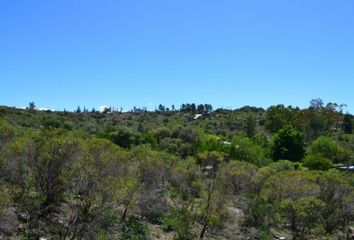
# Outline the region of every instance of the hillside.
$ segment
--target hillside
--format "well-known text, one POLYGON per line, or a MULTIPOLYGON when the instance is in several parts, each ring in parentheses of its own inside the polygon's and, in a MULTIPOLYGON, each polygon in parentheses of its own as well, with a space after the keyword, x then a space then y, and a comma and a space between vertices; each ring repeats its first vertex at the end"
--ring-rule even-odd
POLYGON ((354 152, 353 115, 343 112, 342 105, 331 103, 325 104, 319 99, 314 99, 306 109, 281 105, 272 106, 266 109, 247 106, 236 110, 218 109, 214 110, 210 104, 184 104, 178 109, 171 110, 161 105, 153 112, 137 109, 127 112, 114 111, 107 108, 102 112, 79 109, 75 112, 61 111, 38 111, 32 102, 27 109, 0 106, 0 239, 184 239, 299 239, 351 239, 354 235, 354 170, 354 152))

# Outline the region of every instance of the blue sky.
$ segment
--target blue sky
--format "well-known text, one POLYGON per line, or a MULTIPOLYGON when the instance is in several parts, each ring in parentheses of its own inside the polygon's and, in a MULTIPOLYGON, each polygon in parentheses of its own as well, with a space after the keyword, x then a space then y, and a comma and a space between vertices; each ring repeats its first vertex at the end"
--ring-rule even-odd
POLYGON ((127 109, 146 106, 152 109, 160 103, 179 106, 182 102, 210 103, 217 107, 237 107, 248 105, 267 107, 278 103, 306 107, 311 99, 320 97, 326 102, 346 103, 350 112, 354 113, 354 0, 333 1, 323 0, 319 1, 299 0, 288 1, 280 0, 216 0, 68 0, 38 1, 12 0, 0 2, 0 105, 27 106, 29 101, 35 101, 37 106, 55 109, 74 109, 79 105, 89 108, 108 105, 127 109))

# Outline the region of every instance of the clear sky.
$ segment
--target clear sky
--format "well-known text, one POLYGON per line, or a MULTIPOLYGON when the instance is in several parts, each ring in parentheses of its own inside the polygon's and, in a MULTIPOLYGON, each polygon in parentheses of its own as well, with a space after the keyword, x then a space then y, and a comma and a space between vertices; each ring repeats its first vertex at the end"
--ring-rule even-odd
POLYGON ((278 103, 306 107, 312 98, 321 98, 326 102, 346 103, 350 112, 354 113, 354 0, 242 0, 52 0, 11 0, 0 2, 0 105, 27 106, 30 101, 35 101, 37 106, 55 109, 74 109, 79 105, 88 108, 108 105, 127 109, 146 106, 152 109, 160 103, 179 106, 183 102, 210 103, 217 107, 237 107, 248 105, 267 107, 278 103))

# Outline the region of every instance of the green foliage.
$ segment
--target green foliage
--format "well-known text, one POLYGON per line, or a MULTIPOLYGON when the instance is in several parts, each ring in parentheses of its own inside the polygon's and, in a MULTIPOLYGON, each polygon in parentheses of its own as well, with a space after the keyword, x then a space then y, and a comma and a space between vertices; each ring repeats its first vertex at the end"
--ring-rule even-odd
POLYGON ((0 184, 0 220, 2 216, 2 210, 6 207, 10 206, 12 202, 13 198, 12 200, 13 192, 11 190, 11 186, 2 184, 0 184))
POLYGON ((325 133, 326 127, 326 120, 319 110, 322 110, 320 109, 314 110, 312 109, 305 114, 307 115, 306 117, 308 122, 306 127, 307 139, 309 141, 311 141, 317 138, 321 135, 325 133))
POLYGON ((318 154, 326 158, 334 161, 335 160, 336 160, 338 152, 338 146, 334 140, 328 137, 321 136, 312 143, 310 150, 310 152, 314 154, 318 154))
POLYGON ((199 132, 192 128, 177 126, 171 130, 165 127, 159 128, 152 131, 152 135, 156 140, 161 150, 180 156, 185 158, 194 154, 199 144, 200 138, 199 132))
MULTIPOLYGON (((335 170, 324 172, 282 171, 275 175, 268 178, 262 188, 260 196, 265 199, 264 204, 270 204, 277 207, 279 214, 285 218, 290 224, 290 228, 294 239, 298 238, 302 239, 308 233, 314 234, 323 232, 330 233, 337 227, 341 225, 345 230, 348 226, 349 220, 353 218, 353 206, 354 201, 353 189, 343 177, 343 175, 335 170), (318 231, 314 231, 316 228, 318 231)), ((276 223, 276 217, 268 213, 264 215, 270 219, 270 222, 276 223)))
POLYGON ((175 217, 171 216, 166 216, 168 217, 164 217, 162 221, 162 227, 163 231, 168 232, 174 230, 176 225, 177 225, 177 219, 175 217))
POLYGON ((125 227, 121 236, 120 235, 120 239, 125 240, 148 240, 147 235, 149 231, 148 227, 135 218, 131 218, 126 222, 125 227))
POLYGON ((47 118, 46 118, 43 123, 43 126, 46 128, 58 128, 62 127, 62 123, 59 119, 52 116, 51 116, 47 118))
POLYGON ((200 203, 198 213, 202 225, 202 229, 198 237, 202 240, 205 235, 207 229, 213 231, 219 231, 223 229, 228 217, 226 209, 226 200, 227 190, 224 177, 221 170, 215 169, 213 168, 205 173, 206 182, 203 189, 202 188, 200 203))
POLYGON ((171 208, 173 209, 169 210, 170 213, 162 217, 162 228, 164 232, 176 231, 177 235, 177 239, 187 239, 191 238, 192 234, 192 231, 194 223, 194 219, 193 215, 189 209, 188 209, 185 204, 184 206, 176 208, 171 208))
POLYGON ((305 235, 309 232, 320 223, 320 214, 325 205, 323 201, 310 196, 308 197, 304 197, 297 200, 287 199, 282 200, 279 204, 278 209, 281 215, 286 219, 290 226, 291 232, 292 230, 293 239, 303 239, 305 235))
POLYGON ((104 222, 109 225, 112 225, 118 222, 119 218, 119 216, 117 212, 113 209, 107 208, 103 213, 104 222))
POLYGON ((254 142, 253 143, 264 148, 269 146, 269 142, 266 135, 263 133, 257 133, 250 139, 254 142))
POLYGON ((35 110, 36 106, 34 102, 30 102, 28 108, 28 110, 33 111, 35 110))
POLYGON ((36 184, 39 190, 39 193, 43 195, 45 199, 45 205, 57 204, 64 193, 66 184, 63 180, 62 173, 67 170, 68 166, 78 150, 78 142, 71 136, 62 135, 60 133, 53 131, 44 131, 43 134, 38 141, 38 146, 36 160, 33 172, 36 184))
POLYGON ((5 168, 12 173, 10 180, 18 183, 23 194, 22 197, 30 197, 31 199, 23 199, 24 202, 31 202, 35 206, 32 201, 39 203, 44 211, 56 206, 61 200, 66 189, 67 183, 63 178, 63 174, 67 171, 69 166, 75 157, 75 154, 78 150, 78 141, 69 134, 55 130, 45 130, 39 134, 30 135, 19 138, 9 146, 7 157, 16 156, 15 159, 8 159, 5 164, 5 168))
POLYGON ((14 133, 14 128, 9 124, 5 121, 1 119, 0 120, 0 150, 2 146, 2 145, 6 143, 11 140, 14 136, 15 132, 14 133))
POLYGON ((169 129, 165 127, 160 127, 162 128, 154 129, 152 132, 153 136, 156 137, 156 138, 159 143, 161 139, 172 137, 171 136, 172 133, 171 133, 170 129, 169 129))
POLYGON ((269 229, 270 228, 264 228, 264 227, 260 229, 259 235, 260 239, 265 240, 270 240, 274 239, 273 233, 272 235, 269 229))
POLYGON ((95 240, 109 240, 111 239, 108 235, 106 231, 104 229, 100 229, 98 232, 96 237, 95 240))
POLYGON ((212 151, 225 152, 225 153, 229 151, 230 146, 227 141, 223 141, 221 137, 216 135, 208 134, 203 134, 202 136, 201 134, 200 142, 198 148, 198 152, 212 151))
POLYGON ((194 236, 192 232, 195 224, 195 217, 189 208, 185 206, 182 207, 173 209, 172 213, 172 217, 169 222, 170 226, 177 232, 177 239, 190 239, 194 236))
POLYGON ((22 234, 19 236, 19 240, 29 240, 28 236, 22 234))
POLYGON ((200 197, 200 193, 202 188, 202 183, 200 175, 199 169, 194 158, 189 158, 184 161, 181 161, 177 163, 176 167, 172 170, 170 184, 170 189, 174 195, 171 197, 179 197, 182 201, 189 202, 193 203, 194 199, 200 197))
POLYGON ((323 208, 322 216, 324 221, 323 226, 327 233, 332 233, 339 226, 346 228, 350 220, 348 219, 353 219, 354 215, 353 209, 354 205, 354 201, 353 186, 344 178, 342 174, 334 170, 322 173, 318 179, 318 184, 320 187, 320 194, 319 198, 326 203, 324 210, 323 208))
POLYGON ((126 128, 120 128, 111 133, 110 131, 109 135, 109 139, 116 144, 124 148, 130 148, 134 145, 138 144, 140 140, 140 136, 136 133, 131 130, 132 129, 126 128))
POLYGON ((265 124, 266 129, 272 133, 279 131, 280 129, 284 127, 291 122, 291 120, 293 115, 291 109, 291 107, 286 108, 284 105, 277 105, 275 106, 271 106, 267 111, 266 115, 265 124))
POLYGON ((240 136, 235 136, 233 139, 232 144, 229 149, 229 151, 230 157, 236 160, 245 161, 254 164, 258 166, 263 166, 268 164, 269 160, 266 158, 265 153, 263 148, 255 144, 248 138, 240 136))
POLYGON ((276 160, 284 159, 294 161, 299 161, 303 159, 305 153, 304 138, 303 134, 297 131, 290 126, 286 126, 279 130, 273 137, 271 149, 271 154, 273 159, 276 160))
POLYGON ((288 160, 279 160, 267 166, 273 169, 278 172, 281 171, 291 170, 295 170, 295 166, 293 166, 297 163, 294 163, 288 160))
POLYGON ((306 157, 304 161, 304 166, 310 169, 311 170, 327 170, 331 168, 332 166, 332 161, 318 154, 313 155, 311 154, 306 157))
POLYGON ((224 186, 230 190, 233 194, 239 194, 244 193, 250 191, 251 187, 251 180, 256 173, 257 171, 257 167, 250 163, 237 161, 230 161, 230 162, 222 166, 220 170, 219 176, 225 179, 219 184, 226 184, 226 186, 224 186))
POLYGON ((246 215, 245 216, 245 225, 248 226, 254 226, 260 228, 269 228, 269 226, 274 225, 274 214, 275 210, 273 205, 269 202, 263 198, 257 195, 252 195, 252 196, 247 203, 247 206, 245 210, 246 215))
POLYGON ((281 171, 275 175, 268 178, 265 183, 263 187, 260 195, 267 199, 272 201, 285 199, 289 198, 294 200, 299 199, 306 196, 312 196, 317 197, 320 191, 320 187, 316 183, 317 178, 315 173, 308 172, 302 171, 281 171))
POLYGON ((276 170, 270 167, 262 167, 257 170, 256 174, 253 175, 251 179, 251 189, 254 193, 259 194, 262 189, 264 184, 268 178, 276 174, 276 170))
POLYGON ((352 159, 352 155, 353 155, 350 150, 345 149, 340 146, 332 139, 328 137, 321 136, 313 142, 310 148, 310 153, 319 155, 330 160, 334 163, 344 163, 348 162, 352 159))
POLYGON ((83 111, 79 113, 39 111, 0 107, 0 233, 6 225, 21 230, 23 239, 37 239, 41 236, 56 239, 145 239, 152 237, 148 229, 162 228, 165 232, 158 232, 160 239, 170 235, 177 239, 233 238, 237 237, 271 239, 280 234, 287 236, 292 232, 294 238, 313 239, 319 236, 348 233, 354 219, 354 179, 351 173, 331 169, 331 162, 349 164, 354 160, 354 137, 350 134, 344 134, 344 122, 348 123, 348 116, 343 115, 335 104, 324 104, 317 100, 307 109, 278 106, 266 110, 250 107, 233 110, 220 109, 212 112, 209 105, 185 104, 181 111, 175 109, 171 111, 162 105, 159 112, 147 112, 137 108, 132 112, 115 112, 113 108, 105 113, 83 111), (300 131, 305 133, 308 146, 305 162, 298 162, 304 157, 304 136, 300 131), (199 119, 193 119, 197 112, 204 114, 199 119), (239 223, 243 226, 240 233, 239 223))
MULTIPOLYGON (((117 216, 112 211, 112 205, 120 206, 121 202, 117 201, 115 197, 118 192, 127 193, 119 188, 130 187, 125 185, 117 186, 114 180, 118 178, 124 180, 125 164, 127 161, 127 156, 126 152, 108 140, 102 139, 91 139, 83 141, 81 153, 78 158, 67 173, 65 177, 69 183, 67 190, 68 208, 74 210, 65 214, 65 216, 70 224, 66 228, 64 238, 90 238, 97 233, 99 229, 107 225, 111 225, 117 220, 117 216)), ((122 194, 122 199, 126 196, 122 194)))
POLYGON ((348 114, 345 114, 343 119, 342 128, 344 132, 344 133, 349 134, 351 134, 353 131, 353 119, 354 119, 352 115, 348 114))
POLYGON ((156 148, 158 144, 158 142, 155 136, 154 137, 151 133, 147 132, 143 132, 141 135, 141 142, 144 144, 151 144, 149 145, 153 148, 156 148))
POLYGON ((256 129, 257 123, 255 117, 254 119, 251 115, 247 118, 246 123, 246 133, 247 137, 251 138, 255 135, 256 131, 256 129))
POLYGON ((175 163, 176 159, 169 154, 161 152, 152 151, 148 147, 144 146, 140 146, 134 150, 134 155, 133 155, 137 162, 139 169, 137 175, 139 178, 139 198, 137 204, 137 206, 141 215, 149 219, 154 219, 158 217, 161 217, 166 207, 166 192, 165 181, 169 181, 167 180, 170 179, 170 170, 171 166, 175 163))
POLYGON ((213 151, 209 152, 203 152, 198 154, 197 157, 197 163, 205 167, 211 166, 214 170, 218 167, 219 164, 225 160, 225 154, 219 152, 213 151))

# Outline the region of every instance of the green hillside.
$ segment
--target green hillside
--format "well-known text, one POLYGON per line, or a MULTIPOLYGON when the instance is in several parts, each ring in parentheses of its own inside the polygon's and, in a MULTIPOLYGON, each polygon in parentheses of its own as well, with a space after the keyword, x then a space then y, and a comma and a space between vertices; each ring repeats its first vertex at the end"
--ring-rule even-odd
POLYGON ((38 111, 32 102, 26 110, 0 106, 0 238, 7 239, 162 239, 279 239, 349 239, 354 236, 354 168, 354 151, 353 116, 343 111, 343 105, 332 103, 325 104, 319 99, 314 99, 306 109, 281 105, 272 106, 266 109, 247 106, 236 110, 215 109, 209 104, 183 104, 180 108, 160 106, 153 112, 135 108, 127 113, 108 108, 101 112, 77 108, 76 112, 60 111, 38 111))

